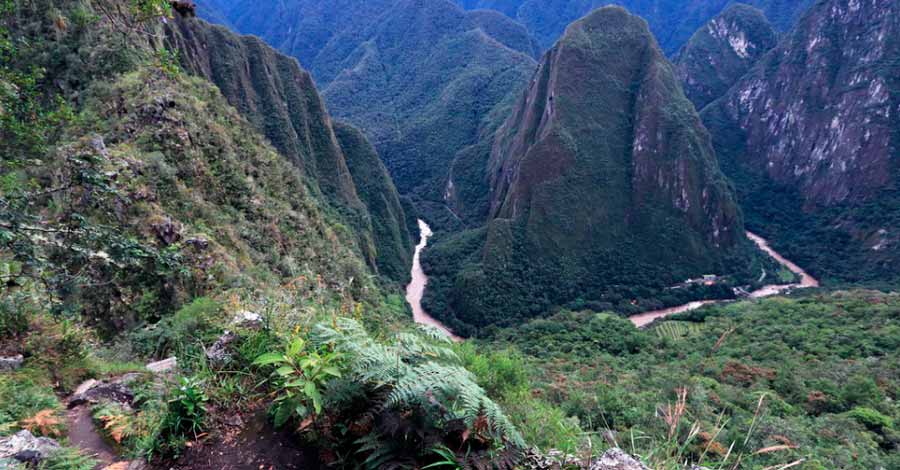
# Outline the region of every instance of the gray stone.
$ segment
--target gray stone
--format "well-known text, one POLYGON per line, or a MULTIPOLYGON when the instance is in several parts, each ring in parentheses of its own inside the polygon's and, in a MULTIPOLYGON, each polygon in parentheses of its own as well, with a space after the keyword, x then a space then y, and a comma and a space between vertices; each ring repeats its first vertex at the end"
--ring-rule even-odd
POLYGON ((252 329, 260 329, 263 325, 263 320, 260 314, 248 311, 242 311, 237 313, 232 322, 233 325, 238 327, 252 329))
POLYGON ((9 357, 0 357, 0 372, 9 371, 13 371, 21 368, 24 363, 24 357, 20 354, 15 356, 9 357))
POLYGON ((215 343, 206 350, 206 356, 211 366, 215 367, 219 367, 229 364, 233 359, 231 352, 231 345, 239 338, 233 333, 226 331, 215 343))
POLYGON ((619 448, 611 448, 604 453, 601 457, 593 462, 588 470, 650 470, 639 461, 619 448))
POLYGON ((72 408, 89 403, 94 404, 102 402, 114 402, 130 406, 134 399, 134 393, 123 381, 103 382, 92 380, 88 380, 79 386, 68 401, 68 407, 72 408))
POLYGON ((33 463, 39 462, 60 449, 59 444, 53 439, 42 437, 36 437, 26 430, 23 430, 13 435, 0 439, 0 461, 7 459, 12 459, 20 461, 27 461, 33 463))
POLYGON ((177 367, 177 357, 171 357, 166 359, 148 364, 146 366, 147 370, 156 374, 160 374, 172 371, 177 367))

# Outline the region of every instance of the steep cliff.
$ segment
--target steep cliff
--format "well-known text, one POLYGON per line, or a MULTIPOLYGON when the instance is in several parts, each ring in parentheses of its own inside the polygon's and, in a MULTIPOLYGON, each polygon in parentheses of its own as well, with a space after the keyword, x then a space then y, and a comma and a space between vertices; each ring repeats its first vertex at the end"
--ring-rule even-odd
POLYGON ((178 15, 167 30, 170 47, 179 51, 182 66, 191 74, 203 77, 217 85, 229 102, 243 114, 290 160, 312 177, 326 194, 343 204, 357 207, 361 205, 323 102, 309 74, 301 69, 296 60, 278 52, 256 37, 236 35, 224 27, 213 26, 201 20, 182 17, 178 15))
POLYGON ((385 162, 400 192, 412 196, 418 207, 434 219, 453 216, 444 207, 442 197, 450 164, 457 152, 477 141, 484 120, 496 104, 521 88, 533 70, 537 46, 522 25, 493 11, 467 12, 449 0, 427 0, 376 1, 344 0, 336 4, 309 0, 258 3, 243 1, 220 1, 229 18, 241 32, 256 34, 283 51, 298 57, 313 74, 333 115, 354 125, 364 132, 385 162))
POLYGON ((393 182, 375 150, 362 133, 357 129, 347 124, 337 122, 335 129, 338 140, 347 157, 347 163, 358 193, 368 210, 369 221, 373 235, 375 264, 380 274, 404 284, 408 281, 412 257, 413 241, 407 226, 406 215, 393 182))
POLYGON ((675 61, 677 74, 683 85, 685 93, 699 110, 725 93, 767 52, 777 45, 777 34, 760 10, 743 4, 736 4, 729 7, 696 32, 678 54, 675 61))
POLYGON ((494 137, 487 164, 489 195, 489 219, 478 266, 463 270, 455 282, 454 309, 462 321, 474 324, 502 322, 534 314, 533 309, 580 299, 600 300, 626 297, 636 305, 655 288, 662 288, 704 273, 731 274, 746 267, 726 264, 726 259, 743 254, 745 245, 741 216, 724 176, 720 173, 708 135, 644 21, 616 6, 599 9, 570 26, 562 39, 545 54, 529 86, 494 137))
POLYGON ((352 138, 344 143, 339 142, 330 117, 310 75, 299 66, 296 60, 273 49, 256 37, 236 35, 224 27, 211 25, 202 20, 177 16, 166 28, 168 44, 179 51, 179 56, 185 69, 216 84, 230 103, 242 113, 281 153, 309 176, 308 182, 328 196, 334 208, 358 233, 362 250, 373 268, 386 268, 388 277, 398 281, 406 279, 412 248, 405 222, 404 210, 396 202, 385 215, 385 201, 397 202, 399 197, 392 182, 384 180, 382 163, 371 155, 372 149, 368 142, 352 138), (366 195, 361 198, 358 186, 365 186, 366 195), (355 162, 354 173, 348 166, 349 159, 355 162))
POLYGON ((775 50, 766 55, 728 94, 704 111, 704 120, 712 133, 723 166, 736 183, 752 228, 771 236, 784 253, 825 279, 856 281, 896 277, 900 268, 900 235, 896 228, 900 219, 898 137, 900 130, 900 4, 889 0, 856 0, 848 2, 831 0, 817 3, 775 50))

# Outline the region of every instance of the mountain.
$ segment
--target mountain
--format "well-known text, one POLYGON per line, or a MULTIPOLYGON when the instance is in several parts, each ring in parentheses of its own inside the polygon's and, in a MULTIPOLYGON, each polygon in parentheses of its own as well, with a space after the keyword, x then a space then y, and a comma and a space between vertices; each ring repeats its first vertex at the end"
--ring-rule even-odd
POLYGON ((449 290, 449 307, 462 323, 471 325, 506 324, 577 299, 635 306, 654 297, 651 292, 703 274, 735 274, 749 265, 741 216, 726 179, 719 171, 709 137, 691 103, 685 97, 673 71, 643 20, 618 7, 605 7, 570 25, 564 37, 545 54, 529 86, 492 139, 486 172, 489 191, 489 218, 485 228, 466 243, 479 247, 476 263, 460 268, 449 290))
POLYGON ((685 93, 699 110, 725 93, 767 52, 776 46, 778 38, 776 32, 760 10, 743 4, 736 4, 729 7, 696 32, 678 54, 676 60, 676 72, 683 85, 685 93))
POLYGON ((703 119, 712 133, 722 165, 736 185, 751 228, 771 237, 781 251, 825 280, 857 282, 889 282, 900 274, 900 224, 900 162, 897 157, 900 146, 900 4, 887 0, 853 1, 823 1, 816 4, 785 39, 719 100, 704 110, 703 119))
POLYGON ((419 208, 435 218, 448 216, 441 198, 450 164, 456 153, 476 142, 484 120, 495 106, 523 86, 533 69, 537 47, 524 28, 514 21, 493 11, 466 12, 449 0, 355 1, 345 0, 338 4, 309 0, 293 0, 288 2, 251 3, 246 1, 226 2, 221 10, 240 31, 257 35, 287 53, 295 56, 311 70, 333 115, 361 129, 373 144, 390 171, 399 191, 412 196, 419 208))
POLYGON ((189 17, 191 2, 171 4, 166 0, 39 0, 0 3, 0 334, 0 468, 131 468, 238 469, 250 464, 253 468, 432 467, 449 457, 473 467, 512 469, 526 445, 516 427, 470 373, 448 339, 432 330, 416 329, 395 283, 379 279, 408 270, 410 242, 399 197, 371 145, 354 127, 332 124, 307 73, 256 38, 242 38, 189 17), (62 438, 76 416, 87 440, 62 438), (365 245, 367 227, 351 225, 358 214, 371 223, 372 250, 365 245))
MULTIPOLYGON (((542 47, 550 47, 563 33, 568 24, 594 9, 608 5, 619 5, 646 19, 662 48, 668 54, 673 54, 687 42, 695 31, 730 5, 738 4, 731 0, 529 0, 456 0, 467 9, 486 8, 498 10, 524 24, 542 47)), ((760 8, 779 31, 788 30, 810 5, 815 4, 814 0, 787 1, 783 0, 745 0, 740 3, 760 8)))
POLYGON ((414 244, 408 228, 405 212, 393 182, 374 148, 359 130, 349 124, 335 123, 336 136, 347 157, 347 163, 360 197, 368 209, 375 243, 374 252, 376 265, 380 274, 403 283, 408 282, 412 255, 411 248, 414 244))
POLYGON ((201 76, 216 84, 231 105, 240 111, 285 157, 308 175, 311 182, 326 195, 360 235, 360 245, 371 266, 386 268, 394 280, 405 281, 411 260, 411 241, 406 227, 404 210, 399 205, 397 192, 390 180, 385 181, 384 169, 380 160, 370 158, 370 144, 353 139, 347 142, 351 148, 344 148, 337 138, 332 121, 309 73, 301 69, 296 60, 275 50, 256 37, 238 35, 223 27, 211 25, 202 20, 178 16, 166 27, 168 47, 178 50, 182 66, 193 75, 201 76), (366 186, 366 201, 360 199, 357 186, 366 186), (355 159, 355 173, 348 166, 348 159, 355 159), (392 204, 389 215, 383 212, 385 204, 392 204))

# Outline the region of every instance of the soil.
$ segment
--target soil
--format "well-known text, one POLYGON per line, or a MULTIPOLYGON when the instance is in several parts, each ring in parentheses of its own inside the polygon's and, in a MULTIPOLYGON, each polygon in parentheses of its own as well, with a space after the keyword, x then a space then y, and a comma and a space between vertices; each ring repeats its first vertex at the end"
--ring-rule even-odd
POLYGON ((97 432, 88 406, 80 406, 68 411, 68 415, 67 436, 71 445, 80 449, 97 459, 99 463, 95 468, 100 469, 112 464, 117 461, 116 453, 112 446, 97 432))
POLYGON ((316 470, 323 467, 319 464, 317 450, 300 446, 296 436, 285 430, 277 430, 269 423, 264 407, 244 413, 234 413, 216 418, 219 422, 212 428, 217 431, 198 442, 191 443, 178 460, 154 467, 159 470, 316 470))

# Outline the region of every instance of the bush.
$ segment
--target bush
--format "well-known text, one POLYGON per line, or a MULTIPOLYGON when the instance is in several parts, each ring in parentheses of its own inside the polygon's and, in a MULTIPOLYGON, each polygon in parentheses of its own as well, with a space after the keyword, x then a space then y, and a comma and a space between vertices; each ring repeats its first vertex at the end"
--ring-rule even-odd
POLYGON ((476 377, 461 366, 461 361, 450 347, 452 343, 444 334, 433 328, 423 327, 421 334, 403 333, 387 345, 376 341, 354 320, 339 318, 333 322, 317 324, 308 340, 293 339, 282 351, 265 354, 256 361, 262 367, 275 367, 273 384, 279 395, 275 405, 275 416, 278 422, 289 422, 319 445, 347 456, 344 464, 380 468, 401 462, 431 465, 440 455, 429 450, 444 446, 456 449, 458 461, 469 465, 495 463, 501 468, 511 468, 514 454, 525 444, 520 434, 499 407, 476 382, 476 377), (343 423, 339 430, 333 423, 343 423))
POLYGON ((161 357, 173 354, 183 357, 199 355, 200 345, 215 337, 218 331, 213 325, 222 310, 221 304, 214 300, 204 297, 199 297, 180 309, 173 315, 165 318, 153 325, 132 332, 130 336, 130 342, 136 353, 148 357, 161 357))
POLYGON ((857 407, 846 413, 849 417, 854 419, 871 430, 879 433, 893 428, 894 424, 893 420, 889 417, 882 414, 876 410, 864 407, 857 407))
POLYGON ((30 310, 21 295, 13 295, 0 297, 0 340, 8 338, 17 338, 27 332, 29 319, 31 314, 30 310))
POLYGON ((42 410, 59 408, 59 402, 49 385, 38 381, 29 375, 34 371, 24 370, 14 374, 6 374, 0 375, 0 435, 11 433, 17 429, 20 421, 33 416, 42 410))

